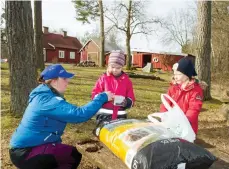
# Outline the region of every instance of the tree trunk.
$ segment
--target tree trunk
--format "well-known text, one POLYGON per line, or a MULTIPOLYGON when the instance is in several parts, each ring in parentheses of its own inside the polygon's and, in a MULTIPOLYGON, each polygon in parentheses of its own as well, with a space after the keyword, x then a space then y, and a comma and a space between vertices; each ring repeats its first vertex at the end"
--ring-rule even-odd
POLYGON ((131 60, 132 60, 131 56, 130 41, 131 37, 130 26, 131 15, 132 7, 132 2, 133 1, 129 0, 128 15, 127 20, 127 24, 126 39, 126 48, 127 52, 126 65, 126 69, 129 70, 130 70, 131 66, 131 60))
POLYGON ((27 105, 28 99, 29 94, 36 85, 36 68, 34 50, 34 46, 33 35, 34 37, 33 27, 31 3, 30 1, 6 1, 6 25, 8 45, 9 57, 10 62, 9 63, 10 79, 11 103, 10 108, 13 113, 22 113, 25 109, 27 105))
POLYGON ((198 1, 198 19, 197 32, 198 36, 197 47, 197 51, 196 66, 199 80, 201 80, 205 81, 208 85, 207 89, 204 92, 204 96, 205 100, 211 99, 210 89, 211 87, 211 1, 198 1))
POLYGON ((126 50, 127 54, 126 59, 126 69, 129 70, 130 70, 131 66, 131 55, 130 42, 130 38, 127 34, 126 41, 126 50))
POLYGON ((35 53, 37 60, 37 69, 43 70, 45 66, 44 65, 43 47, 43 41, 42 24, 42 1, 34 1, 34 33, 35 41, 34 39, 35 49, 35 53))
POLYGON ((102 0, 99 0, 99 4, 100 20, 100 58, 99 65, 100 67, 104 67, 105 65, 105 42, 104 27, 104 17, 103 4, 102 0))

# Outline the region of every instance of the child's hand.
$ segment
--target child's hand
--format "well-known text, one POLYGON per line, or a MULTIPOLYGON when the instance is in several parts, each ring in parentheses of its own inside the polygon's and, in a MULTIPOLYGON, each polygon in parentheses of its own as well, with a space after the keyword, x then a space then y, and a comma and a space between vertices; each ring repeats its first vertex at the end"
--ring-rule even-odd
POLYGON ((108 92, 104 92, 107 94, 108 100, 109 101, 113 100, 114 98, 114 94, 109 91, 106 91, 108 92))
POLYGON ((122 107, 126 107, 127 105, 127 100, 125 98, 121 104, 122 107))

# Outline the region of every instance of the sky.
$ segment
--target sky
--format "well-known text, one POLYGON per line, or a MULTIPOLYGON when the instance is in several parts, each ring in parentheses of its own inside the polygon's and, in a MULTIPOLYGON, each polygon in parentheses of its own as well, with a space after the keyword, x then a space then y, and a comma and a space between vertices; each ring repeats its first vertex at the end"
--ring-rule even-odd
MULTIPOLYGON (((75 36, 80 39, 80 36, 83 36, 87 31, 91 32, 96 29, 99 29, 99 25, 94 23, 92 24, 83 24, 75 19, 76 14, 74 6, 71 0, 43 0, 42 4, 43 26, 49 27, 50 31, 63 29, 66 30, 69 36, 75 36)), ((136 48, 144 50, 158 51, 175 52, 180 52, 180 47, 177 45, 170 45, 172 46, 165 45, 161 42, 160 29, 158 34, 157 31, 155 34, 147 38, 143 35, 135 35, 131 40, 131 48, 136 48)), ((163 16, 167 16, 171 11, 182 8, 184 9, 188 7, 187 5, 188 1, 184 0, 152 0, 148 9, 149 15, 156 15, 161 17, 163 16)), ((120 38, 124 40, 120 43, 123 45, 125 44, 125 36, 120 38)))
MULTIPOLYGON (((83 24, 75 19, 76 13, 73 3, 69 0, 42 0, 42 16, 43 26, 49 27, 50 32, 54 31, 58 31, 61 29, 65 30, 69 36, 73 36, 79 39, 87 32, 92 32, 97 29, 99 31, 99 24, 94 23, 88 24, 83 24)), ((162 52, 180 52, 180 48, 177 44, 165 45, 161 42, 161 36, 163 33, 159 27, 157 30, 153 35, 147 37, 147 39, 145 35, 134 35, 131 40, 131 48, 147 51, 162 52)), ((194 0, 187 1, 189 0, 151 0, 148 7, 146 11, 149 16, 153 16, 164 17, 169 15, 173 10, 186 9, 190 6, 188 4, 194 0)), ((121 45, 125 46, 125 36, 119 35, 120 43, 121 45)), ((113 0, 104 0, 104 3, 109 3, 113 0)), ((32 10, 33 8, 33 0, 32 2, 32 10)))

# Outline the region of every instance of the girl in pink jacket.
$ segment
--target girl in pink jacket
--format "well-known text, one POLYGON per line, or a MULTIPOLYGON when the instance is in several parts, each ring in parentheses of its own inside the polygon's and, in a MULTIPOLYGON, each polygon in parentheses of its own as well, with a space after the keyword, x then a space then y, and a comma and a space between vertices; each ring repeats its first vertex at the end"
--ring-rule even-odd
POLYGON ((125 110, 133 106, 135 99, 132 83, 127 74, 122 71, 123 67, 125 64, 125 56, 123 52, 119 51, 112 51, 109 57, 108 64, 107 72, 101 75, 100 77, 97 81, 92 91, 92 100, 98 94, 105 91, 111 91, 115 96, 113 101, 108 102, 104 104, 97 114, 96 118, 98 123, 101 121, 114 119, 119 118, 127 118, 127 115, 125 110))
MULTIPOLYGON (((173 66, 174 74, 174 78, 172 83, 168 90, 168 95, 172 97, 183 111, 188 119, 195 133, 197 134, 198 128, 198 118, 200 111, 202 107, 203 94, 203 90, 199 83, 193 77, 197 75, 193 64, 192 61, 187 58, 182 58, 173 66)), ((162 104, 160 108, 160 112, 163 112, 168 111, 167 110, 163 104, 162 104)), ((169 104, 172 106, 172 103, 169 104)))

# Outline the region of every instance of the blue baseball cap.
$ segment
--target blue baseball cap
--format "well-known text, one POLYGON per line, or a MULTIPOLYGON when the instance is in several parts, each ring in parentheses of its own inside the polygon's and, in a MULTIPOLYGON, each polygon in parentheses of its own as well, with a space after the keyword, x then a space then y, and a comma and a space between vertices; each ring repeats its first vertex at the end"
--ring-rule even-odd
POLYGON ((46 68, 41 72, 41 75, 45 81, 46 80, 57 78, 59 77, 62 78, 71 78, 75 75, 72 73, 70 73, 65 70, 62 65, 58 64, 55 64, 51 65, 46 68))

